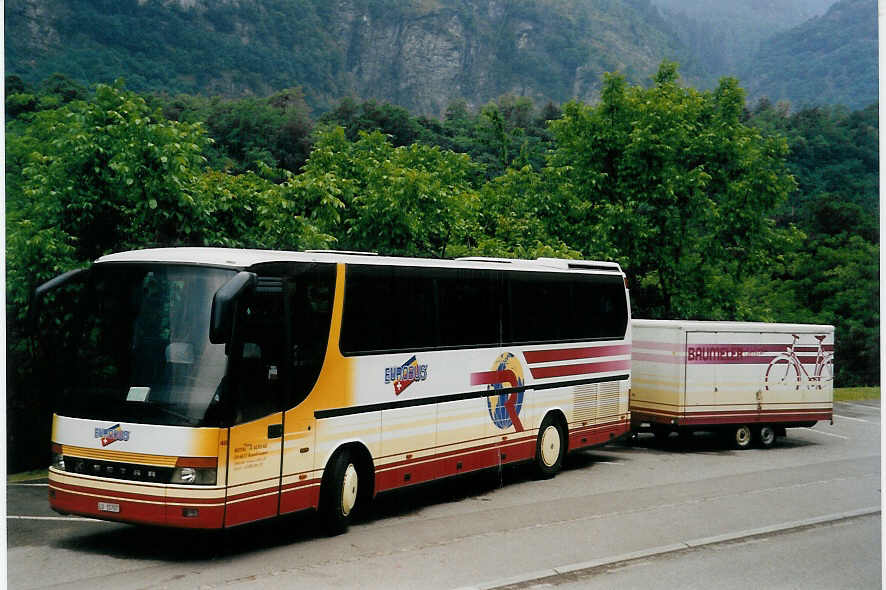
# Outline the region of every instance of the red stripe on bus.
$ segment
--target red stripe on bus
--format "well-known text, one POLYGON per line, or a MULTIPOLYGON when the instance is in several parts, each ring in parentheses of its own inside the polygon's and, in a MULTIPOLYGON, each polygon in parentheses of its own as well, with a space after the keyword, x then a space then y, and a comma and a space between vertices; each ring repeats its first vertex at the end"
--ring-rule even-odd
POLYGON ((622 370, 628 370, 631 366, 631 360, 620 360, 618 361, 611 361, 565 365, 560 365, 548 367, 535 367, 530 369, 533 378, 540 379, 586 374, 601 373, 622 370))
MULTIPOLYGON (((533 435, 514 440, 502 441, 470 448, 451 451, 445 454, 430 456, 379 466, 376 476, 376 490, 380 492, 436 479, 496 466, 502 464, 529 460, 535 456, 537 436, 533 435)), ((568 446, 569 450, 603 444, 628 432, 631 424, 626 420, 618 420, 602 424, 576 428, 569 431, 568 446)))
POLYGON ((580 448, 600 445, 615 439, 629 432, 631 424, 627 421, 623 421, 586 428, 581 428, 570 431, 569 436, 568 448, 571 450, 580 448))
MULTIPOLYGON (((500 441, 500 435, 496 435, 494 441, 471 447, 462 448, 424 456, 411 459, 392 462, 377 466, 377 470, 383 470, 395 467, 407 466, 418 462, 438 460, 462 454, 478 452, 497 448, 503 444, 509 444, 500 441)), ((523 431, 532 435, 509 441, 513 443, 529 440, 530 441, 536 441, 535 430, 531 431, 523 431)), ((489 436, 487 438, 482 440, 489 440, 489 436)))
MULTIPOLYGON (((288 489, 284 490, 280 497, 280 514, 285 514, 298 511, 317 508, 319 504, 320 485, 312 485, 307 487, 288 489)), ((319 482, 319 480, 314 481, 319 482)))
POLYGON ((167 525, 171 526, 189 528, 214 529, 221 528, 224 523, 225 508, 222 506, 206 507, 196 506, 197 512, 195 516, 184 516, 183 508, 192 508, 185 506, 167 506, 167 525))
MULTIPOLYGON (((225 502, 224 490, 219 490, 220 496, 213 498, 197 498, 184 496, 145 494, 125 492, 107 489, 99 487, 80 485, 74 485, 56 481, 52 481, 51 484, 54 488, 73 492, 77 492, 98 495, 109 498, 121 500, 139 500, 145 502, 156 502, 175 503, 199 505, 202 504, 219 504, 225 502)), ((169 488, 169 493, 174 495, 176 488, 169 488)))
POLYGON ((509 369, 498 371, 494 371, 476 372, 471 374, 471 386, 482 385, 491 385, 505 383, 509 383, 513 387, 518 387, 518 382, 517 377, 513 371, 509 369))
MULTIPOLYGON (((125 499, 152 502, 166 502, 166 495, 131 493, 107 489, 99 487, 83 485, 74 485, 51 480, 49 485, 52 487, 73 492, 78 492, 99 495, 110 498, 125 500, 125 499)), ((214 502, 219 502, 223 499, 218 499, 214 502)))
POLYGON ((587 347, 566 349, 546 350, 528 351, 524 352, 524 356, 528 364, 571 360, 586 358, 594 358, 612 356, 626 355, 631 353, 631 345, 606 345, 608 346, 587 347))
POLYGON ((228 495, 226 499, 228 503, 235 501, 270 493, 275 493, 280 490, 279 479, 277 485, 266 487, 260 489, 233 495, 228 495))
POLYGON ((114 497, 101 496, 100 498, 72 493, 63 489, 55 489, 51 487, 50 506, 55 510, 67 514, 72 514, 108 520, 162 525, 166 523, 166 506, 162 504, 154 504, 135 502, 130 502, 114 497), (106 501, 115 504, 119 507, 119 512, 106 512, 98 510, 98 501, 106 501))
POLYGON ((276 492, 266 496, 243 501, 235 503, 229 503, 226 506, 225 521, 225 527, 233 526, 277 516, 279 495, 276 492))

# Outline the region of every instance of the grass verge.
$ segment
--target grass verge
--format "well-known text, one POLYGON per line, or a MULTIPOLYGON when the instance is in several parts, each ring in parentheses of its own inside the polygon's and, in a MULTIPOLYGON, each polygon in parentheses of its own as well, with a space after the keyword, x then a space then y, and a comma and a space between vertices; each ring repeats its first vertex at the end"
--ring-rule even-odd
POLYGON ((874 387, 861 387, 839 388, 834 388, 834 401, 840 401, 869 400, 880 400, 880 386, 874 387))
POLYGON ((7 474, 7 482, 11 483, 28 481, 31 480, 42 479, 48 477, 48 473, 47 469, 40 469, 31 471, 14 474, 7 474))

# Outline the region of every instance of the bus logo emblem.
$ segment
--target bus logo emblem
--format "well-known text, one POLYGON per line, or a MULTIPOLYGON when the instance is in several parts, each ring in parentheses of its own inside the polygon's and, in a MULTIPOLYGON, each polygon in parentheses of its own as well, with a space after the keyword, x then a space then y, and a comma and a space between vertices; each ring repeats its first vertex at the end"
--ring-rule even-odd
POLYGON ((501 354, 495 361, 490 371, 471 373, 471 385, 487 385, 488 391, 503 391, 499 394, 487 396, 487 403, 490 416, 493 422, 498 428, 503 430, 513 426, 518 433, 524 430, 519 415, 522 405, 524 392, 523 387, 525 383, 521 364, 514 354, 507 352, 501 354))
POLYGON ((401 394, 408 386, 417 381, 425 381, 428 377, 428 364, 419 364, 416 356, 412 356, 411 358, 399 367, 387 367, 385 370, 385 384, 392 383, 395 395, 401 394))
POLYGON ((107 446, 118 440, 128 441, 130 436, 130 431, 121 429, 120 423, 107 428, 102 428, 96 427, 94 433, 94 437, 100 439, 103 447, 107 446))

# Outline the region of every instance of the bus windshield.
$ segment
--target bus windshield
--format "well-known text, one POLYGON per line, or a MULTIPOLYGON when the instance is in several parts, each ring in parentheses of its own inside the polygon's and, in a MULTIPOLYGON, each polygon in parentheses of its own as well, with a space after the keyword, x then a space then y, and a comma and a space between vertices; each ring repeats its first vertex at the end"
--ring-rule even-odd
POLYGON ((196 266, 144 265, 124 264, 93 267, 88 281, 77 289, 77 309, 68 335, 61 342, 71 342, 69 370, 61 387, 59 414, 74 417, 171 425, 214 425, 220 418, 219 406, 227 359, 224 344, 209 343, 209 324, 212 299, 216 291, 234 275, 234 271, 196 266))

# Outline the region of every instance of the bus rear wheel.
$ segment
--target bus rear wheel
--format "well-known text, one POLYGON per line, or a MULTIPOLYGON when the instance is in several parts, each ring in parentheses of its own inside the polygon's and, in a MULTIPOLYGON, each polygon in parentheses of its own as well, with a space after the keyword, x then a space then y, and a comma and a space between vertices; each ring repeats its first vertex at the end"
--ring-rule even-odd
POLYGON ((544 479, 552 478, 561 470, 566 450, 566 440, 562 423, 549 413, 544 419, 539 429, 536 448, 535 465, 535 470, 538 477, 544 479))
POLYGON ((324 476, 321 491, 319 511, 323 527, 329 534, 336 535, 346 531, 351 521, 353 513, 359 497, 359 476, 356 462, 348 450, 338 452, 330 463, 324 476))

